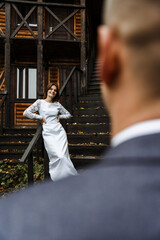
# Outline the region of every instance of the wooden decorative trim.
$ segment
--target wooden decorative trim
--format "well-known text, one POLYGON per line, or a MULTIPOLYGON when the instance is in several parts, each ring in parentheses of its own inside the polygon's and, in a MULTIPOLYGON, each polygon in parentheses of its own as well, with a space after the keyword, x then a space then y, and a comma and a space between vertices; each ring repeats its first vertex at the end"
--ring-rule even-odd
POLYGON ((82 5, 69 4, 65 4, 51 3, 40 2, 32 1, 15 0, 5 0, 6 4, 7 2, 10 3, 23 4, 21 3, 26 4, 33 5, 48 6, 59 7, 59 8, 63 7, 61 8, 72 8, 76 9, 76 8, 80 9, 84 9, 86 7, 82 5))
POLYGON ((36 6, 33 6, 28 13, 23 19, 23 17, 19 10, 18 9, 15 5, 16 4, 12 4, 13 9, 14 8, 16 12, 22 20, 22 21, 18 27, 16 28, 11 37, 15 37, 15 36, 22 27, 24 25, 25 23, 25 25, 28 29, 32 35, 34 37, 32 38, 37 38, 36 36, 30 27, 26 20, 28 19, 33 12, 35 10, 36 6))
POLYGON ((73 36, 71 37, 75 38, 78 42, 79 40, 75 34, 64 24, 66 22, 74 16, 79 10, 79 9, 76 10, 72 13, 66 18, 62 21, 47 7, 44 8, 52 15, 52 17, 56 19, 59 23, 53 30, 54 31, 52 31, 45 37, 47 38, 55 32, 62 26, 68 31, 66 32, 68 32, 73 36))

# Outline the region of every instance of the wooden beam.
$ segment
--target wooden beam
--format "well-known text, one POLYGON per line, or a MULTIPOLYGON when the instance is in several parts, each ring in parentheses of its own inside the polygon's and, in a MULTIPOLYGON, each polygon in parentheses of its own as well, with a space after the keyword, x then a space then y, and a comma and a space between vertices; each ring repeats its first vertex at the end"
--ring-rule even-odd
POLYGON ((4 5, 4 3, 0 3, 0 10, 4 5))
POLYGON ((4 39, 5 36, 1 28, 0 29, 0 37, 3 37, 4 39))
MULTIPOLYGON (((87 88, 86 73, 86 24, 85 26, 86 22, 86 18, 85 13, 86 15, 85 9, 82 9, 81 12, 81 56, 80 63, 82 72, 83 71, 82 75, 81 84, 81 93, 85 94, 87 92, 87 88)), ((80 0, 82 6, 83 5, 85 8, 85 0, 80 0)))
MULTIPOLYGON (((42 42, 43 36, 43 8, 42 6, 38 6, 38 10, 37 8, 38 14, 37 20, 38 30, 38 36, 37 53, 37 97, 40 98, 43 93, 43 46, 42 42)), ((38 2, 42 2, 44 0, 38 0, 38 2)))
POLYGON ((6 15, 5 20, 5 24, 6 28, 5 35, 6 36, 5 41, 5 67, 4 65, 5 71, 5 89, 8 93, 5 108, 5 126, 8 127, 9 127, 10 111, 9 105, 10 101, 10 81, 11 63, 11 46, 10 41, 11 23, 11 5, 8 3, 6 3, 5 6, 6 15))
MULTIPOLYGON (((44 83, 44 90, 45 90, 48 84, 48 73, 49 69, 48 64, 45 64, 45 73, 44 78, 45 76, 44 83)), ((45 60, 45 63, 47 61, 48 63, 48 60, 45 60)))
POLYGON ((57 7, 62 8, 60 7, 65 8, 71 8, 78 9, 76 8, 80 9, 84 9, 85 7, 81 5, 70 4, 66 4, 50 3, 41 2, 31 1, 15 0, 5 0, 6 4, 7 2, 9 3, 24 4, 34 5, 45 6, 50 6, 57 7))
POLYGON ((20 68, 19 71, 19 98, 22 99, 23 97, 23 68, 20 68))
POLYGON ((29 87, 28 84, 29 86, 28 81, 29 81, 28 76, 28 68, 26 68, 25 75, 25 98, 28 99, 28 93, 29 87))
POLYGON ((64 90, 70 79, 76 68, 76 66, 74 66, 71 70, 67 78, 63 84, 63 85, 60 90, 59 95, 60 96, 61 96, 64 90))

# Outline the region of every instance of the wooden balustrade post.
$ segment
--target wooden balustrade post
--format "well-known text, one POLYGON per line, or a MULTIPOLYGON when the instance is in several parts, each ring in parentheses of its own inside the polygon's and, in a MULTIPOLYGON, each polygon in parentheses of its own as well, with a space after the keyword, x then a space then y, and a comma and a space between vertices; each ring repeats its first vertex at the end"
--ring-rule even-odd
POLYGON ((78 92, 78 96, 82 95, 81 94, 81 87, 80 89, 81 83, 81 72, 78 72, 77 80, 78 92))
POLYGON ((44 173, 45 179, 48 179, 49 177, 49 160, 48 155, 44 146, 44 173))
POLYGON ((28 185, 34 184, 32 183, 34 182, 33 175, 33 152, 31 152, 28 158, 28 185))
POLYGON ((77 92, 78 94, 78 86, 77 82, 78 78, 77 80, 78 72, 75 72, 74 75, 74 99, 76 106, 78 102, 77 92))
MULTIPOLYGON (((84 94, 87 92, 87 87, 86 70, 86 24, 85 26, 86 22, 86 13, 85 9, 81 9, 81 57, 80 62, 81 60, 80 64, 82 72, 83 71, 82 75, 81 84, 81 93, 84 94)), ((82 6, 86 7, 85 6, 85 1, 87 0, 82 0, 80 1, 81 5, 82 6)))
POLYGON ((72 94, 72 79, 70 79, 69 86, 69 103, 70 113, 73 114, 73 107, 72 94))
POLYGON ((3 113, 4 105, 2 103, 1 110, 1 123, 0 134, 3 134, 3 113))

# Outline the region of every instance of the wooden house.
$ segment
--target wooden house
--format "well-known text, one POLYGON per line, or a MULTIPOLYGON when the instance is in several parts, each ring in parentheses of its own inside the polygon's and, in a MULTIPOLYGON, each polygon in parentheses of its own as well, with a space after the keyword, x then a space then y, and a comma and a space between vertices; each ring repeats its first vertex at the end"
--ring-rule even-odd
POLYGON ((39 0, 35 1, 29 0, 5 0, 0 3, 0 92, 7 92, 5 104, 5 127, 15 127, 29 125, 33 126, 36 122, 27 119, 22 116, 23 110, 37 98, 42 98, 46 85, 50 82, 55 82, 61 88, 66 78, 74 66, 78 67, 82 72, 78 85, 79 91, 79 95, 87 93, 88 74, 92 45, 93 47, 93 27, 95 24, 92 17, 91 10, 93 9, 94 1, 80 0, 45 0, 47 1, 39 0))
POLYGON ((106 147, 108 140, 108 130, 105 128, 108 123, 108 118, 102 104, 100 97, 99 81, 95 76, 96 71, 92 71, 96 53, 96 47, 97 27, 101 20, 101 7, 103 1, 77 0, 2 0, 0 4, 0 103, 1 125, 0 147, 3 158, 16 158, 20 159, 25 150, 18 146, 18 142, 22 142, 25 148, 28 143, 22 140, 22 136, 28 128, 30 133, 37 125, 36 121, 28 119, 23 116, 23 111, 38 98, 43 98, 45 88, 49 82, 53 82, 57 83, 63 96, 62 103, 72 112, 73 116, 68 125, 67 129, 70 146, 70 151, 74 159, 82 159, 84 155, 87 161, 93 160, 97 158, 106 147), (16 135, 13 142, 12 138, 15 133, 21 136, 16 135), (13 152, 13 144, 16 148, 13 152))

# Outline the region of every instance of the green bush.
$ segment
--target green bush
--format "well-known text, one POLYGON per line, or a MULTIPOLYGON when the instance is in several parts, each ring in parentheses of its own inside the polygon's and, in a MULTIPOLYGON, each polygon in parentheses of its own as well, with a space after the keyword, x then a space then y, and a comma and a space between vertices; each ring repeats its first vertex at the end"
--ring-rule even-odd
MULTIPOLYGON (((26 187, 28 182, 28 168, 27 164, 17 164, 15 165, 8 160, 4 160, 6 161, 0 161, 0 192, 2 196, 4 192, 16 191, 17 189, 21 189, 26 187)), ((43 160, 41 159, 40 158, 38 162, 34 157, 34 182, 36 183, 44 180, 44 171, 43 160)))

